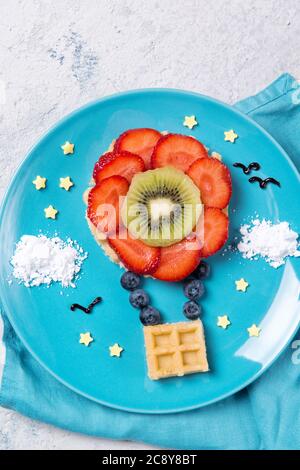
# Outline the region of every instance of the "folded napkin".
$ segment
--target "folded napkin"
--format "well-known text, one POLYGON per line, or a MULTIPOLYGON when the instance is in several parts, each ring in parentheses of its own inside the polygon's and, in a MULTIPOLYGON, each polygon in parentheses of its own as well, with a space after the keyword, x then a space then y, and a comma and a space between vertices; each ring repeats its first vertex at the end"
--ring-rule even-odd
MULTIPOLYGON (((25 348, 14 332, 3 310, 2 317, 4 325, 3 342, 6 350, 4 367, 0 392, 0 405, 13 409, 34 419, 40 420, 69 430, 108 438, 134 440, 142 441, 168 448, 191 449, 299 449, 300 445, 300 349, 298 354, 296 348, 300 346, 300 335, 298 335, 272 367, 249 387, 231 397, 212 405, 196 410, 177 414, 161 415, 148 415, 129 413, 108 408, 85 398, 67 388, 48 373, 31 355, 25 348)), ((299 169, 300 165, 300 142, 299 138, 300 120, 300 86, 289 74, 284 74, 267 88, 255 96, 246 99, 236 104, 238 109, 249 115, 269 131, 288 153, 299 169)))

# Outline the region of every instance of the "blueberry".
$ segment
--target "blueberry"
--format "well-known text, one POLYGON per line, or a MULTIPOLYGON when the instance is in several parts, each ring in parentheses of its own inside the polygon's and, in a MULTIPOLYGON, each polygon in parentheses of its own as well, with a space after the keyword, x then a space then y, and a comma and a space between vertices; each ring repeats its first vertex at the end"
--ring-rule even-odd
POLYGON ((199 318, 201 314, 201 308, 195 301, 191 300, 191 301, 186 302, 183 307, 183 312, 186 317, 190 320, 195 320, 199 318))
POLYGON ((140 277, 136 274, 134 272, 128 271, 124 273, 123 274, 120 281, 123 288, 127 290, 133 290, 139 287, 140 283, 140 277))
POLYGON ((161 323, 161 319, 160 312, 155 308, 151 306, 147 306, 142 309, 140 313, 140 319, 143 325, 147 326, 152 325, 156 325, 160 323, 161 323))
POLYGON ((207 278, 210 274, 210 267, 205 261, 201 261, 199 265, 195 271, 194 272, 195 277, 201 280, 207 278))
POLYGON ((204 293, 204 287, 203 283, 199 280, 195 279, 190 281, 186 284, 184 288, 184 292, 185 296, 191 300, 196 300, 200 298, 204 293))
POLYGON ((149 304, 150 298, 149 300, 149 295, 142 289, 136 289, 130 293, 129 300, 131 304, 134 308, 140 308, 147 307, 149 304))

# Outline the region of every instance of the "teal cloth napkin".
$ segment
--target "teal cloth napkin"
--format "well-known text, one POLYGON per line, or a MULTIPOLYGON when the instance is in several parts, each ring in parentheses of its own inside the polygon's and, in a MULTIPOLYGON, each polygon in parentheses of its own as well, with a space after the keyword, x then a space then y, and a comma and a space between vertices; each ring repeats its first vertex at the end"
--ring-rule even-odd
MULTIPOLYGON (((152 415, 135 414, 116 410, 100 405, 81 396, 67 388, 48 373, 31 355, 24 347, 16 335, 3 311, 4 341, 6 348, 6 360, 0 394, 0 405, 14 409, 27 416, 73 431, 109 438, 142 441, 168 448, 189 449, 300 449, 300 347, 298 353, 296 348, 300 346, 300 333, 271 368, 259 379, 249 387, 229 398, 204 408, 184 413, 164 415, 152 415)), ((272 134, 288 153, 299 169, 300 165, 300 89, 298 83, 289 74, 284 74, 268 87, 257 95, 237 103, 236 107, 253 118, 272 134)))

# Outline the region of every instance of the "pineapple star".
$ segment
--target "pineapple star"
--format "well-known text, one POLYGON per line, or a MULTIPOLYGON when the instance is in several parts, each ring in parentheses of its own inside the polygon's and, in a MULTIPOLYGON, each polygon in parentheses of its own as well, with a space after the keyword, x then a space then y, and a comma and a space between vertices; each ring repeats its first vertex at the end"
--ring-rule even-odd
POLYGON ((121 354, 123 350, 124 349, 117 344, 119 343, 115 343, 114 345, 109 347, 110 352, 110 356, 120 357, 121 354))
POLYGON ((48 207, 44 209, 46 219, 47 218, 55 219, 56 217, 57 212, 58 214, 58 210, 56 210, 52 205, 49 205, 48 207))
POLYGON ((226 141, 230 141, 228 142, 234 143, 237 138, 238 138, 238 134, 235 133, 233 129, 232 129, 228 131, 224 131, 224 136, 225 134, 224 140, 226 141))
POLYGON ((79 342, 80 344, 84 344, 85 346, 89 346, 90 343, 93 342, 93 338, 91 336, 90 332, 85 332, 87 333, 80 333, 80 337, 79 342))
POLYGON ((38 175, 32 182, 35 186, 36 190, 45 189, 46 187, 46 183, 47 179, 38 175))
POLYGON ((71 154, 75 153, 74 152, 74 144, 73 144, 68 141, 66 141, 61 147, 61 148, 63 151, 64 155, 71 154))
POLYGON ((60 182, 59 187, 65 189, 66 191, 70 191, 69 190, 74 184, 71 180, 69 176, 68 176, 64 178, 60 178, 60 182))
POLYGON ((248 282, 243 279, 245 278, 241 278, 240 280, 235 281, 236 286, 236 290, 239 291, 246 292, 247 288, 248 288, 249 284, 248 282))
POLYGON ((248 334, 249 332, 249 337, 258 337, 260 334, 261 328, 260 328, 255 324, 254 323, 251 327, 247 328, 248 334))
POLYGON ((198 125, 197 119, 196 121, 195 115, 190 115, 192 116, 185 116, 184 120, 183 125, 189 128, 190 129, 194 129, 192 128, 198 125))
POLYGON ((218 326, 224 329, 228 329, 227 328, 231 323, 227 315, 223 315, 225 316, 218 316, 217 326, 218 326))

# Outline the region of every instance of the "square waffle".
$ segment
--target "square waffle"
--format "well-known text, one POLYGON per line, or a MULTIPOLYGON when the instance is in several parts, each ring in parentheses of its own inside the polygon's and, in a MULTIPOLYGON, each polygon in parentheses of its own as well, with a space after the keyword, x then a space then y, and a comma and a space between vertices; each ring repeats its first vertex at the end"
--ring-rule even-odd
POLYGON ((202 322, 200 320, 183 322, 156 325, 144 327, 144 334, 149 378, 153 380, 174 376, 182 376, 188 374, 199 372, 207 372, 209 368, 206 355, 206 347, 202 322))

